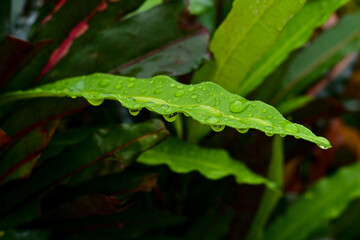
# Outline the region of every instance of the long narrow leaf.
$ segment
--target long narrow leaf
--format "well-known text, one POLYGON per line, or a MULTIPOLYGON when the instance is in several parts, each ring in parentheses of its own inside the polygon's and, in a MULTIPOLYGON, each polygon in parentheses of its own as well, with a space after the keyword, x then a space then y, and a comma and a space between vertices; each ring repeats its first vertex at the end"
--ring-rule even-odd
POLYGON ((175 138, 170 138, 159 144, 159 145, 145 152, 138 157, 138 162, 148 165, 154 165, 167 164, 174 172, 181 173, 187 173, 193 171, 198 171, 204 176, 210 179, 219 179, 231 175, 235 176, 237 183, 256 184, 265 184, 272 189, 276 186, 272 182, 254 173, 245 166, 242 162, 232 159, 225 151, 217 149, 202 148, 188 143, 183 142, 175 138))
POLYGON ((357 163, 349 167, 346 167, 338 171, 334 176, 321 180, 316 184, 307 192, 300 197, 300 199, 286 211, 284 215, 279 217, 269 228, 265 235, 266 240, 276 239, 277 240, 287 239, 298 240, 304 239, 314 230, 324 222, 338 217, 341 213, 351 201, 360 196, 360 164, 357 163))
POLYGON ((360 47, 360 11, 359 13, 345 17, 333 28, 327 31, 320 36, 307 48, 296 57, 290 66, 282 81, 284 86, 274 98, 274 103, 278 102, 290 94, 298 94, 324 74, 335 64, 343 58, 348 53, 359 51, 360 47))
POLYGON ((291 19, 285 27, 283 32, 269 52, 258 62, 255 65, 244 81, 244 83, 241 87, 239 94, 241 95, 245 95, 261 84, 265 78, 267 76, 278 66, 285 60, 292 51, 302 46, 310 37, 314 29, 324 23, 336 9, 348 2, 350 0, 318 0, 314 1, 309 1, 302 10, 291 19))
POLYGON ((230 91, 237 92, 241 91, 245 83, 244 78, 253 66, 275 43, 285 25, 305 4, 306 0, 298 0, 294 1, 284 0, 264 0, 260 1, 248 0, 236 0, 233 5, 232 10, 222 24, 215 33, 214 37, 210 45, 210 50, 214 53, 215 61, 208 64, 199 72, 194 81, 212 81, 221 85, 226 89, 230 91))
POLYGON ((332 147, 327 139, 314 135, 311 131, 301 125, 292 123, 284 118, 275 108, 259 101, 249 101, 237 95, 229 93, 221 87, 211 82, 207 82, 196 85, 185 85, 177 82, 166 76, 159 76, 149 79, 138 79, 98 73, 88 76, 71 78, 45 85, 35 89, 26 91, 19 91, 2 95, 0 98, 0 103, 19 99, 39 97, 61 97, 70 96, 74 98, 79 97, 85 97, 92 105, 99 105, 106 99, 117 100, 124 106, 129 109, 133 115, 137 115, 142 108, 146 108, 165 116, 167 120, 174 121, 177 113, 181 112, 189 116, 203 124, 211 125, 215 131, 220 131, 226 126, 237 129, 241 132, 245 132, 250 128, 257 129, 264 132, 268 135, 278 134, 283 135, 291 135, 297 138, 301 138, 315 143, 320 147, 325 149, 332 147))

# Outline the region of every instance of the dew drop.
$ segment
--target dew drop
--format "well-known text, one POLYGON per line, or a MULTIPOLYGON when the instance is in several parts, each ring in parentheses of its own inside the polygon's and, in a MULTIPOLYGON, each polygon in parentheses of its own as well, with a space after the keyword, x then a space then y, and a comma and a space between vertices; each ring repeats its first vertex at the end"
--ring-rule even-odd
POLYGON ((211 116, 207 118, 206 121, 207 123, 212 125, 218 123, 219 121, 219 119, 213 116, 211 116))
POLYGON ((94 106, 98 106, 102 104, 104 100, 105 99, 87 99, 87 100, 90 104, 94 106))
POLYGON ((168 111, 169 107, 168 105, 164 104, 162 106, 161 104, 161 108, 160 106, 161 110, 166 111, 168 111))
POLYGON ((135 86, 135 83, 133 82, 131 82, 126 85, 130 88, 131 88, 135 86))
POLYGON ((224 131, 225 125, 211 125, 211 129, 216 132, 221 132, 223 129, 224 131))
POLYGON ((284 130, 288 132, 294 133, 298 133, 299 132, 298 128, 295 124, 291 123, 289 123, 285 125, 284 130))
POLYGON ((306 0, 299 0, 300 5, 301 4, 305 4, 306 2, 306 0))
POLYGON ((193 87, 192 85, 189 89, 190 92, 193 92, 195 89, 194 85, 193 87))
POLYGON ((122 85, 121 84, 117 84, 115 87, 116 90, 118 90, 122 88, 122 85))
POLYGON ((252 107, 256 107, 257 105, 258 104, 254 103, 253 102, 252 107))
POLYGON ((325 145, 317 144, 318 147, 322 149, 329 149, 329 147, 323 146, 325 145))
POLYGON ((296 135, 294 135, 295 139, 299 139, 300 137, 296 135))
POLYGON ((265 113, 267 112, 267 109, 263 109, 262 112, 265 113))
POLYGON ((70 97, 74 99, 78 97, 76 95, 72 95, 72 96, 70 97))
POLYGON ((249 113, 248 116, 249 117, 253 117, 253 114, 249 113))
POLYGON ((109 85, 110 84, 110 80, 106 79, 102 79, 99 84, 101 88, 102 87, 105 87, 109 85))
POLYGON ((181 90, 178 90, 174 93, 175 97, 180 97, 184 95, 185 93, 185 91, 180 89, 181 90))
POLYGON ((192 94, 191 97, 193 99, 195 99, 199 97, 199 95, 197 94, 192 94))
POLYGON ((214 104, 215 106, 219 106, 220 104, 220 100, 217 96, 215 99, 215 103, 214 104))
POLYGON ((287 135, 285 134, 280 134, 281 137, 285 137, 287 135))
POLYGON ((248 106, 248 105, 243 103, 243 102, 237 100, 235 101, 229 105, 229 110, 234 113, 240 113, 244 111, 248 106))
POLYGON ((236 129, 238 132, 243 134, 248 132, 249 128, 240 128, 236 129))
POLYGON ((154 92, 156 94, 160 94, 164 91, 163 90, 162 88, 157 88, 159 89, 155 89, 154 92))
POLYGON ((265 133, 268 137, 272 137, 274 134, 269 132, 265 132, 265 133))
POLYGON ((164 119, 169 122, 172 122, 176 120, 178 113, 171 113, 173 114, 164 115, 164 119))
POLYGON ((147 93, 146 92, 146 90, 142 89, 141 92, 143 94, 147 93))
POLYGON ((140 113, 141 109, 129 109, 129 113, 133 116, 136 116, 140 113))

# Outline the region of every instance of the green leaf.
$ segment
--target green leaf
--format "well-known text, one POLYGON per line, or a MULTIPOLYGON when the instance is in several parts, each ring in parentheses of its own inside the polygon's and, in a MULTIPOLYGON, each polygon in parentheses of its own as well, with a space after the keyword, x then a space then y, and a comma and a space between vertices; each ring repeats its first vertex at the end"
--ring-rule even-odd
POLYGON ((300 108, 309 103, 309 102, 313 100, 313 98, 305 95, 305 96, 294 97, 283 101, 277 106, 277 109, 284 115, 288 114, 294 111, 299 108, 300 108))
POLYGON ((214 54, 215 62, 211 62, 205 65, 195 77, 195 82, 210 80, 221 85, 227 90, 235 92, 241 92, 245 83, 244 79, 253 66, 275 43, 285 25, 305 4, 306 0, 289 1, 287 0, 265 0, 261 1, 247 0, 235 0, 231 11, 227 17, 215 33, 210 45, 210 49, 214 54))
POLYGON ((169 166, 172 171, 179 173, 187 173, 193 171, 197 171, 207 178, 215 180, 231 175, 235 176, 236 182, 240 184, 244 183, 249 184, 265 184, 272 189, 276 187, 273 183, 249 170, 242 162, 232 159, 225 150, 216 149, 202 148, 195 145, 183 142, 175 138, 170 137, 166 140, 155 147, 147 151, 140 155, 137 161, 147 165, 156 165, 165 164, 169 166))
POLYGON ((290 239, 299 240, 304 239, 314 230, 324 222, 335 218, 339 216, 341 212, 345 210, 347 206, 351 201, 360 196, 360 163, 353 164, 354 165, 340 169, 335 175, 321 180, 312 187, 309 191, 305 193, 291 206, 286 211, 283 216, 278 217, 269 228, 265 235, 265 240, 277 239, 275 240, 290 239))
POLYGON ((278 103, 286 96, 291 95, 298 94, 312 84, 320 77, 327 72, 330 68, 344 57, 347 53, 355 52, 360 50, 360 12, 357 14, 346 16, 334 27, 320 35, 311 45, 298 54, 291 64, 287 72, 282 80, 283 84, 283 87, 274 98, 273 102, 278 103))
POLYGON ((286 25, 282 34, 270 50, 266 54, 263 58, 256 63, 249 73, 240 89, 239 95, 245 95, 247 94, 261 84, 267 76, 287 58, 292 51, 302 46, 310 37, 314 29, 322 25, 330 16, 334 11, 349 1, 350 0, 316 0, 314 1, 309 1, 286 25))
POLYGON ((2 95, 0 98, 0 103, 20 99, 39 97, 63 97, 67 96, 76 97, 85 97, 92 105, 100 105, 106 99, 117 100, 124 106, 130 110, 133 115, 137 115, 142 108, 146 108, 162 115, 169 121, 174 121, 177 113, 181 112, 203 124, 211 125, 215 131, 221 131, 225 125, 239 130, 239 132, 244 132, 251 128, 257 129, 264 132, 268 135, 276 134, 285 135, 291 135, 297 138, 301 138, 317 144, 322 148, 326 149, 331 147, 329 141, 322 137, 318 137, 302 125, 292 123, 288 121, 273 107, 259 101, 249 101, 237 95, 229 93, 221 87, 211 82, 206 82, 195 85, 185 85, 177 82, 166 76, 159 76, 149 79, 138 79, 99 73, 94 75, 71 78, 42 86, 38 88, 26 91, 19 91, 2 95))

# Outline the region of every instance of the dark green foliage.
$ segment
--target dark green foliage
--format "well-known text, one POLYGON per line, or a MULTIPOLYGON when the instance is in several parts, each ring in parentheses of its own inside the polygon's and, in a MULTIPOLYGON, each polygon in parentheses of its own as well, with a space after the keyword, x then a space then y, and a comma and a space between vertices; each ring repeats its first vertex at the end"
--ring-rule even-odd
POLYGON ((360 220, 359 196, 360 124, 360 61, 358 56, 360 33, 360 2, 356 0, 135 0, 131 1, 97 0, 1 0, 0 8, 0 240, 66 240, 101 239, 212 240, 235 239, 259 240, 266 239, 326 239, 357 240, 360 236, 357 226, 360 220))

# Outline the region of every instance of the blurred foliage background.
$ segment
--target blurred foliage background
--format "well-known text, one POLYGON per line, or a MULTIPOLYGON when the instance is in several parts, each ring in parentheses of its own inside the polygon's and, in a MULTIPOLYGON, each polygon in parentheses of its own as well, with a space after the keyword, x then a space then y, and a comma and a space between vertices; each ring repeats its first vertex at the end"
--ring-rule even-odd
MULTIPOLYGON (((0 93, 31 88, 39 84, 54 82, 63 78, 100 72, 143 78, 161 74, 171 76, 184 84, 212 80, 232 92, 273 105, 291 121, 303 124, 317 134, 329 139, 333 147, 328 150, 323 150, 310 143, 291 138, 269 137, 253 130, 241 135, 229 127, 217 134, 181 117, 172 124, 145 110, 135 118, 116 101, 106 101, 99 107, 90 106, 84 99, 56 98, 25 100, 0 106, 0 239, 217 239, 360 239, 360 169, 357 163, 360 157, 360 0, 309 0, 273 35, 274 41, 269 46, 261 45, 267 38, 262 29, 277 28, 269 15, 269 26, 258 23, 243 36, 247 45, 243 69, 239 63, 239 70, 245 75, 237 82, 219 82, 210 72, 220 67, 212 65, 223 49, 212 42, 219 27, 236 8, 232 0, 134 0, 130 1, 96 0, 1 0, 0 7, 0 93), (197 171, 180 174, 165 165, 151 166, 138 162, 150 153, 154 154, 169 135, 182 139, 172 147, 185 150, 176 152, 177 156, 187 156, 188 144, 202 146, 196 150, 199 157, 208 148, 226 150, 233 161, 244 163, 254 173, 265 176, 283 188, 277 192, 260 185, 238 184, 231 175, 219 180, 208 179, 197 171), (254 55, 252 65, 248 64, 254 55)), ((269 0, 236 0, 255 11, 269 0)), ((231 29, 227 31, 230 40, 221 42, 226 46, 236 34, 231 29)), ((246 27, 253 18, 251 14, 248 19, 238 18, 246 27)), ((271 6, 272 11, 277 11, 278 0, 271 6)), ((168 159, 174 158, 169 150, 168 159)))

